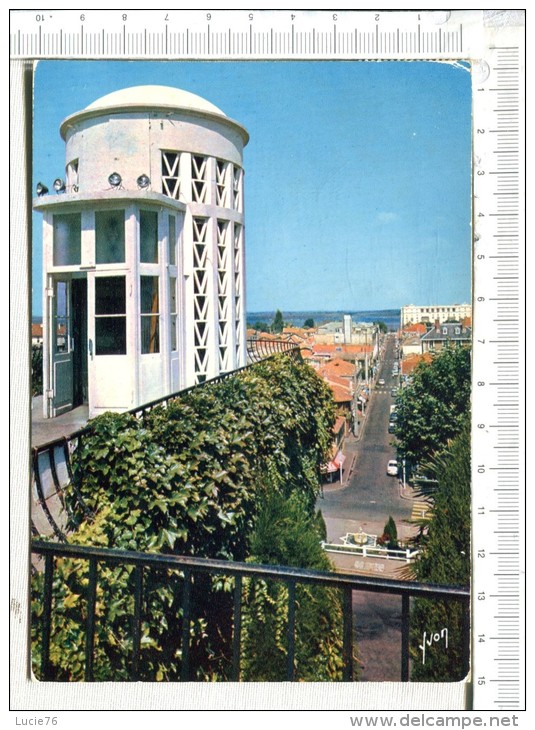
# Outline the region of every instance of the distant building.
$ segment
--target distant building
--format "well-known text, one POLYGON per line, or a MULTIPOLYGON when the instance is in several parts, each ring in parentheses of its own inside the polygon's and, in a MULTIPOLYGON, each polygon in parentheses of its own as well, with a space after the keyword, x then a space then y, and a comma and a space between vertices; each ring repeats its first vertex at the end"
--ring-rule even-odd
POLYGON ((358 345, 357 344, 369 345, 373 344, 376 337, 377 327, 370 323, 354 323, 350 315, 344 315, 343 320, 324 323, 317 328, 314 338, 316 343, 329 344, 358 345))
POLYGON ((417 335, 412 336, 408 334, 403 340, 400 346, 401 353, 403 358, 415 354, 420 354, 422 350, 421 343, 421 337, 417 335))
POLYGON ((49 418, 88 402, 90 417, 107 410, 127 410, 246 364, 243 150, 249 138, 245 129, 208 101, 186 91, 160 86, 141 86, 113 92, 64 120, 59 129, 66 144, 66 177, 39 189, 33 208, 43 213, 44 339, 44 415, 49 418))
POLYGON ((469 304, 435 305, 417 306, 411 304, 401 307, 401 325, 402 329, 405 325, 422 322, 431 324, 438 320, 440 323, 454 320, 459 321, 472 316, 472 306, 469 304))
POLYGON ((41 346, 43 343, 43 328, 42 323, 32 323, 31 327, 32 345, 41 346))
POLYGON ((464 327, 459 323, 448 323, 450 322, 441 323, 437 321, 434 327, 420 338, 422 355, 429 352, 437 352, 446 347, 455 347, 466 346, 471 343, 472 336, 472 332, 471 328, 464 327))

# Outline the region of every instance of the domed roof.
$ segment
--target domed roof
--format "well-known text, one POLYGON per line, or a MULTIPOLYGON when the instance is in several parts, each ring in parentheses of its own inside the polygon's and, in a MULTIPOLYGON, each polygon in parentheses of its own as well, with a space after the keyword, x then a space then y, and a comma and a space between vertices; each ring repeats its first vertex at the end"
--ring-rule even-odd
POLYGON ((118 90, 99 98, 87 106, 85 110, 91 110, 121 107, 146 107, 159 108, 157 107, 188 109, 217 114, 225 116, 223 112, 217 107, 201 97, 190 92, 176 88, 158 85, 145 85, 125 88, 118 90))
POLYGON ((215 118, 238 131, 245 145, 248 143, 249 137, 247 130, 239 123, 231 119, 220 109, 200 96, 187 91, 172 87, 153 85, 147 85, 124 88, 101 97, 93 102, 83 109, 67 117, 60 125, 60 134, 65 141, 68 130, 82 120, 98 117, 103 114, 131 112, 149 110, 181 111, 186 114, 196 115, 215 118))

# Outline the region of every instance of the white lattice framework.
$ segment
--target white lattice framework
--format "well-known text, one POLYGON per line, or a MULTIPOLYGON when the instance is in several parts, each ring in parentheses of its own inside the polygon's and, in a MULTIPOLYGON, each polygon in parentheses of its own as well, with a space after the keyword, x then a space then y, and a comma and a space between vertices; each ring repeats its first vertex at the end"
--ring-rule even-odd
POLYGON ((230 164, 222 160, 216 160, 216 204, 221 207, 229 207, 229 183, 228 185, 229 178, 230 164))
POLYGON ((193 329, 194 351, 194 367, 196 382, 203 382, 207 376, 209 364, 209 314, 210 308, 208 258, 208 228, 209 218, 194 217, 192 221, 193 237, 193 310, 194 316, 193 329))
POLYGON ((243 172, 241 168, 235 166, 233 169, 233 208, 238 211, 242 211, 243 172))
POLYGON ((235 223, 234 228, 234 269, 233 273, 234 277, 235 331, 235 343, 236 361, 240 363, 240 355, 244 344, 243 339, 243 275, 242 258, 243 260, 242 246, 243 230, 241 225, 235 223))
POLYGON ((219 367, 220 372, 225 372, 231 369, 232 365, 231 355, 230 328, 231 308, 229 299, 231 293, 229 277, 229 258, 230 260, 228 241, 229 221, 217 220, 217 271, 218 345, 219 367))
POLYGON ((191 169, 192 191, 192 201, 198 203, 208 203, 208 173, 209 167, 208 162, 208 158, 200 155, 191 155, 191 169))
POLYGON ((162 151, 162 192, 169 197, 178 200, 180 195, 180 172, 179 168, 180 162, 180 153, 173 151, 162 151))

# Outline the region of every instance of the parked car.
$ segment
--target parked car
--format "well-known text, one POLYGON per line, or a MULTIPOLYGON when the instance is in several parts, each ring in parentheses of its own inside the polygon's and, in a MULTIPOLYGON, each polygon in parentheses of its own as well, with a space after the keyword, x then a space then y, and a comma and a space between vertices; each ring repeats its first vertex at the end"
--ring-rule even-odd
POLYGON ((387 469, 387 475, 392 476, 397 476, 398 474, 398 464, 396 460, 391 460, 388 462, 387 469))
POLYGON ((380 378, 378 381, 378 385, 383 386, 385 385, 385 381, 384 378, 380 378))
POLYGON ((389 424, 388 429, 388 433, 395 433, 396 424, 394 421, 390 421, 389 424))
POLYGON ((391 396, 396 398, 398 390, 397 387, 395 387, 391 389, 391 396))

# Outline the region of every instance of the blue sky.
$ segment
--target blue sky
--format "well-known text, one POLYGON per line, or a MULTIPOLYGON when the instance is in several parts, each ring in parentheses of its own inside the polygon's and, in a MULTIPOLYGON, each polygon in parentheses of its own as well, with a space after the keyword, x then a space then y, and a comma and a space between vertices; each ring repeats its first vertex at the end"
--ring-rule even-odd
MULTIPOLYGON (((471 301, 471 79, 467 66, 428 62, 298 61, 148 62, 46 61, 38 64, 35 75, 33 191, 39 179, 50 187, 54 178, 64 175, 64 145, 58 132, 61 120, 109 92, 132 85, 159 84, 178 87, 202 96, 247 128, 251 137, 244 153, 248 311, 364 310, 398 308, 405 304, 444 304, 471 301)), ((41 315, 41 215, 33 214, 33 314, 41 315)))

